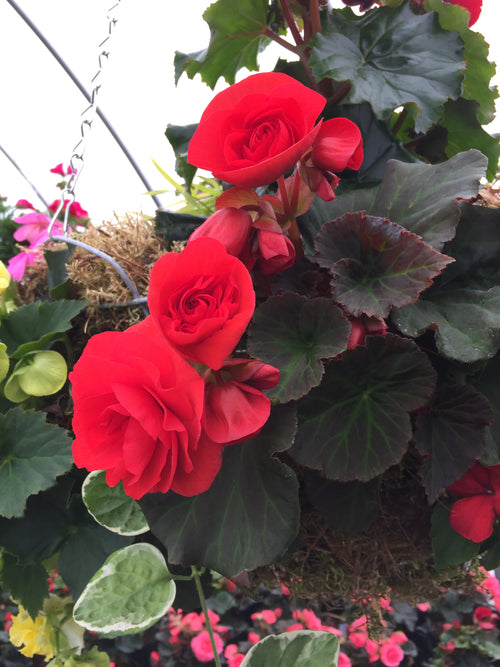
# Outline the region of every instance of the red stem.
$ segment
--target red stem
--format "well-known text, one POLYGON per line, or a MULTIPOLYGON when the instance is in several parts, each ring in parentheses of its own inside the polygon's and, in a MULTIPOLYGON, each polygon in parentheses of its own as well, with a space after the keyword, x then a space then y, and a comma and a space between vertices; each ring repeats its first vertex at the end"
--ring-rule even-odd
POLYGON ((288 0, 280 0, 280 2, 286 22, 291 32, 295 42, 297 46, 303 45, 303 40, 299 30, 296 24, 288 3, 288 0))
POLYGON ((320 33, 322 32, 322 28, 321 24, 319 6, 319 0, 310 0, 309 6, 310 10, 311 22, 312 24, 313 34, 320 33))

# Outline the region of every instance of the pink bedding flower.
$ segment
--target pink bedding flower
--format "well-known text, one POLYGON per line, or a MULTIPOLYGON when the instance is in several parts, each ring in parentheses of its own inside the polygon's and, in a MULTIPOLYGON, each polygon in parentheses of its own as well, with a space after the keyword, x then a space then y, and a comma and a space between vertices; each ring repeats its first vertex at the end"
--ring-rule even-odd
MULTIPOLYGON (((190 645, 194 655, 199 662, 211 662, 214 658, 209 634, 206 630, 201 632, 192 639, 190 645)), ((218 655, 222 652, 224 645, 222 638, 216 633, 214 633, 214 639, 216 648, 218 655)))

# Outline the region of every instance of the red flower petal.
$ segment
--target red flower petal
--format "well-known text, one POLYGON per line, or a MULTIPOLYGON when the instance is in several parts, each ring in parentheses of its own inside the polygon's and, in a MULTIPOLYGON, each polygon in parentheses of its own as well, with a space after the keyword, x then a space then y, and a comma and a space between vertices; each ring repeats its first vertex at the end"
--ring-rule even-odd
POLYGON ((450 514, 450 524, 453 529, 464 537, 474 542, 479 543, 488 538, 492 534, 495 515, 492 495, 478 495, 461 499, 455 502, 452 506, 450 514))

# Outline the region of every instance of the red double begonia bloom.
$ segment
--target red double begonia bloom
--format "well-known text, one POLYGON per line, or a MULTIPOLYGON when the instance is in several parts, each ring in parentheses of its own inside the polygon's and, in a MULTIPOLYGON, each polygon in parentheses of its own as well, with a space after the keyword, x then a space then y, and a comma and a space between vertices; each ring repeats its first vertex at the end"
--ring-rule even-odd
POLYGON ((221 445, 200 439, 204 399, 204 381, 193 368, 170 347, 149 317, 123 332, 104 332, 91 338, 70 375, 74 405, 73 429, 75 434, 73 455, 76 466, 90 470, 106 470, 106 480, 110 487, 122 481, 126 494, 137 499, 150 492, 166 492, 170 490, 185 496, 198 495, 210 487, 221 466, 221 445))
POLYGON ((215 96, 203 113, 198 127, 191 140, 188 150, 188 160, 190 164, 211 171, 215 177, 232 184, 247 187, 255 187, 269 184, 289 170, 312 145, 320 129, 320 124, 315 124, 326 102, 324 97, 286 74, 272 72, 254 74, 224 90, 215 96))
POLYGON ((500 516, 500 465, 486 467, 476 462, 463 477, 448 488, 449 492, 458 496, 464 496, 452 504, 450 515, 450 524, 453 529, 467 539, 477 543, 484 541, 492 534, 495 519, 500 516))
POLYGON ((450 4, 454 4, 462 7, 468 11, 470 15, 469 24, 470 28, 479 18, 481 12, 482 6, 482 0, 443 0, 450 4))
POLYGON ((271 404, 269 399, 261 390, 275 387, 279 380, 279 370, 258 360, 234 358, 227 360, 219 371, 205 373, 205 408, 202 420, 203 430, 212 441, 227 445, 233 444, 247 440, 257 434, 265 424, 270 414, 271 404))
POLYGON ((311 160, 313 165, 325 171, 340 172, 346 169, 358 170, 362 164, 364 155, 362 137, 359 127, 347 118, 340 117, 324 121, 312 147, 311 160))
POLYGON ((151 316, 169 343, 185 358, 218 370, 232 352, 245 330, 253 314, 255 306, 255 294, 250 274, 241 261, 229 254, 224 246, 217 240, 210 238, 199 238, 189 242, 181 253, 171 252, 160 258, 154 265, 151 272, 148 300, 151 316))

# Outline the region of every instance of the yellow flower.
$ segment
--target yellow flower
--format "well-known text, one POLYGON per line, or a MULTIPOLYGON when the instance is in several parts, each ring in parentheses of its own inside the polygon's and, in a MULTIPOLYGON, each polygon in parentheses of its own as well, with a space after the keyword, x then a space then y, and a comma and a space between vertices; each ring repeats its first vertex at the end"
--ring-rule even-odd
POLYGON ((34 621, 26 610, 20 605, 18 614, 12 618, 12 624, 9 630, 9 635, 11 643, 17 647, 24 645, 23 648, 19 648, 20 652, 27 657, 33 657, 35 654, 45 656, 48 660, 54 656, 54 634, 53 630, 47 623, 47 618, 44 613, 39 613, 34 621))
POLYGON ((1 260, 0 263, 0 297, 8 286, 11 278, 9 272, 1 260))

